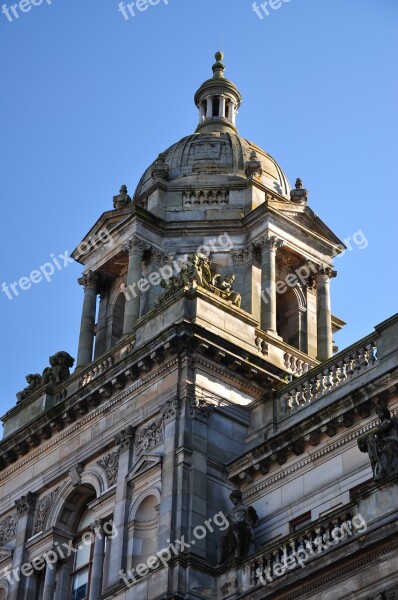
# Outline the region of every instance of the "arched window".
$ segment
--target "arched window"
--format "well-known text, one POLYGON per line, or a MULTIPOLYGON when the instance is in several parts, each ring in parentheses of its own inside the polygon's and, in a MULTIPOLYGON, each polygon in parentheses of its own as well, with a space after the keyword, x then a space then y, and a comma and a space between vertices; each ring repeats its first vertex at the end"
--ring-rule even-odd
POLYGON ((94 546, 93 542, 88 544, 89 536, 84 536, 90 532, 90 524, 95 521, 96 515, 90 509, 86 509, 81 518, 77 529, 78 529, 74 542, 74 546, 77 550, 74 556, 73 570, 71 574, 72 581, 71 586, 71 600, 88 600, 91 575, 92 558, 94 546))
POLYGON ((281 295, 277 299, 277 331, 286 343, 304 352, 307 352, 307 341, 306 306, 305 297, 298 285, 294 288, 289 288, 281 295))

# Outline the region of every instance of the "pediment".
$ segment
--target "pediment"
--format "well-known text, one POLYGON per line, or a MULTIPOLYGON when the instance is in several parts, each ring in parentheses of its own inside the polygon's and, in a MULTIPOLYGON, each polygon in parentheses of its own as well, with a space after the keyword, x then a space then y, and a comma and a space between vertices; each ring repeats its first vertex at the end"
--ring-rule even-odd
POLYGON ((162 465, 163 458, 163 454, 144 454, 138 458, 138 459, 132 467, 127 476, 127 481, 129 482, 154 468, 154 467, 162 465))

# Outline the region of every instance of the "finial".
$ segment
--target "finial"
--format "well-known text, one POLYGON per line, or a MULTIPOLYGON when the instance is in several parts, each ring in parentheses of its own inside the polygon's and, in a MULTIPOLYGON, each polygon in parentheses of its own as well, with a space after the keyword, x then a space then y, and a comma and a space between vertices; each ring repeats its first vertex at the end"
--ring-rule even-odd
POLYGON ((301 178, 297 178, 295 184, 295 188, 298 189, 302 189, 303 185, 301 178))
POLYGON ((295 184, 295 189, 290 191, 290 196, 292 201, 298 204, 306 204, 308 200, 308 192, 307 190, 303 188, 303 183, 301 178, 297 178, 295 184))
POLYGON ((214 75, 213 77, 215 78, 219 78, 224 77, 225 66, 222 62, 224 55, 221 51, 219 51, 215 53, 215 58, 217 62, 212 67, 214 75))
POLYGON ((119 194, 113 197, 113 204, 115 209, 124 208, 122 207, 126 206, 131 203, 131 199, 129 195, 128 194, 128 190, 126 185, 122 185, 119 194))

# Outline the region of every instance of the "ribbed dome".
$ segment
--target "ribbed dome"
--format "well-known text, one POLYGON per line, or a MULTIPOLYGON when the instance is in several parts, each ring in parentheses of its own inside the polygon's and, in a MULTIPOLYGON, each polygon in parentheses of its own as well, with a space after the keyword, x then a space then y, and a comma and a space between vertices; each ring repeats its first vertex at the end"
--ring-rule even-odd
MULTIPOLYGON (((290 197, 290 187, 287 178, 275 160, 263 150, 251 142, 232 132, 209 132, 197 133, 184 138, 162 153, 161 160, 168 168, 167 184, 186 186, 196 184, 218 182, 225 178, 225 183, 231 183, 235 180, 246 179, 245 163, 253 158, 253 151, 256 155, 256 159, 262 163, 262 172, 260 180, 267 188, 288 198, 290 197)), ((154 182, 153 173, 155 162, 145 171, 136 189, 134 198, 138 199, 152 187, 154 182)))

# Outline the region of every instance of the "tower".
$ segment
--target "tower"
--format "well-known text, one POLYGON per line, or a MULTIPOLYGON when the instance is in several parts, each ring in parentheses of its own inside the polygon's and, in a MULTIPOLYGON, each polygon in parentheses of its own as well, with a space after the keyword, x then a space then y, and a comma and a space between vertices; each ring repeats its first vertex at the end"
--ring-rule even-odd
MULTIPOLYGON (((131 199, 125 184, 113 199, 113 208, 103 213, 72 254, 85 269, 79 282, 84 291, 76 370, 69 374, 74 361, 65 351, 54 354, 43 374, 28 374, 28 387, 18 394, 18 404, 2 418, 6 429, 0 447, 0 477, 3 493, 0 503, 0 599, 21 600, 101 599, 190 600, 198 599, 231 600, 274 597, 317 599, 321 588, 333 593, 354 581, 362 596, 382 590, 382 571, 375 568, 366 580, 362 569, 370 560, 385 561, 387 573, 395 573, 396 475, 392 473, 374 484, 365 452, 375 449, 373 409, 376 402, 385 402, 397 413, 398 316, 392 317, 361 341, 333 357, 332 336, 344 323, 330 313, 330 280, 334 277, 333 258, 345 247, 308 206, 308 193, 298 178, 294 190, 274 158, 238 134, 237 113, 242 101, 239 90, 226 78, 222 54, 217 52, 212 76, 194 94, 199 116, 196 131, 160 153, 141 178, 131 199), (307 571, 299 563, 317 558, 307 571), (284 566, 280 582, 276 565, 284 566)), ((379 415, 389 420, 385 406, 379 415)))

